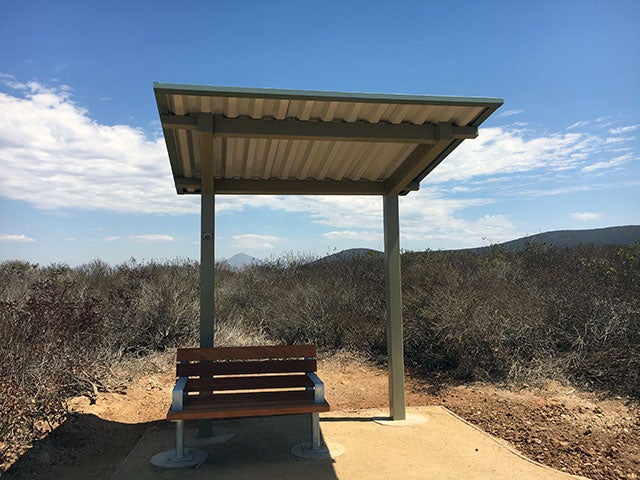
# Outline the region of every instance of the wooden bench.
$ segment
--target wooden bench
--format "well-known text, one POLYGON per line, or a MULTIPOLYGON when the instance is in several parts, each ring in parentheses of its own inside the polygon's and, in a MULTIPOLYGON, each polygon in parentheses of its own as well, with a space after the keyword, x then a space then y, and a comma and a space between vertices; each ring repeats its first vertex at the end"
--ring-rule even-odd
POLYGON ((317 367, 316 347, 312 345, 290 346, 218 347, 208 348, 185 348, 177 350, 177 365, 176 372, 178 379, 173 390, 171 407, 167 415, 167 420, 176 421, 176 443, 175 460, 185 458, 184 441, 184 420, 201 419, 213 419, 296 414, 311 414, 311 437, 310 450, 318 452, 327 451, 319 433, 319 413, 329 411, 330 407, 324 398, 324 384, 316 375, 317 367))

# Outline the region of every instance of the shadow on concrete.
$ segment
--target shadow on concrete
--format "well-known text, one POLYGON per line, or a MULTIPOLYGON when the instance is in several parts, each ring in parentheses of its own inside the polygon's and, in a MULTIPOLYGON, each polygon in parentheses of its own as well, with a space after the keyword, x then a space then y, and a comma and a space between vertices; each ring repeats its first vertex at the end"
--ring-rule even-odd
POLYGON ((2 478, 16 480, 43 480, 47 479, 58 480, 95 479, 110 478, 147 430, 158 422, 135 424, 128 424, 104 420, 92 414, 73 414, 61 425, 36 443, 15 462, 2 478))
POLYGON ((365 423, 370 422, 374 422, 374 417, 369 417, 345 416, 344 417, 340 416, 334 416, 336 417, 328 416, 323 416, 321 419, 321 423, 329 422, 360 422, 365 423))
MULTIPOLYGON (((157 453, 174 448, 174 428, 169 422, 149 428, 138 444, 124 461, 113 478, 118 480, 127 479, 180 479, 187 478, 194 480, 209 478, 224 479, 289 479, 334 480, 338 478, 334 469, 334 458, 298 459, 289 452, 295 444, 310 441, 310 424, 308 415, 290 415, 284 416, 247 418, 214 422, 214 428, 222 429, 236 433, 233 438, 223 443, 196 446, 209 454, 206 462, 192 470, 161 470, 150 465, 150 458, 157 453)), ((189 438, 196 438, 197 422, 186 422, 185 444, 189 447, 189 438)))
MULTIPOLYGON (((171 422, 165 421, 131 424, 108 421, 91 414, 75 414, 45 437, 34 444, 32 448, 20 457, 2 477, 13 480, 28 480, 142 479, 205 478, 304 478, 322 480, 337 480, 332 458, 302 459, 293 456, 289 450, 294 445, 309 440, 309 418, 303 415, 241 419, 214 422, 214 425, 235 433, 235 437, 227 442, 196 447, 206 450, 209 456, 204 464, 195 469, 184 471, 159 470, 150 464, 150 458, 156 453, 174 448, 175 430, 171 422)), ((195 437, 196 423, 187 422, 187 447, 190 437, 195 437)))

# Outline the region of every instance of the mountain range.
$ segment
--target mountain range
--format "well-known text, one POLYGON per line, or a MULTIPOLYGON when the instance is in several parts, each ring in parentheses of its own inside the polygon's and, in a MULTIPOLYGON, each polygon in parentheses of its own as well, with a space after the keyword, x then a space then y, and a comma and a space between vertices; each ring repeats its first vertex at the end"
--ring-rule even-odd
MULTIPOLYGON (((566 248, 589 244, 597 247, 611 245, 620 246, 640 243, 640 225, 629 225, 595 229, 577 230, 563 230, 546 232, 532 235, 490 246, 472 248, 463 250, 483 252, 495 247, 501 247, 514 252, 521 251, 529 245, 544 245, 561 248, 566 248)), ((352 248, 328 255, 314 262, 327 262, 369 255, 382 256, 381 251, 365 248, 352 248)), ((241 269, 249 265, 262 262, 260 260, 245 253, 239 253, 224 261, 233 269, 241 269)))

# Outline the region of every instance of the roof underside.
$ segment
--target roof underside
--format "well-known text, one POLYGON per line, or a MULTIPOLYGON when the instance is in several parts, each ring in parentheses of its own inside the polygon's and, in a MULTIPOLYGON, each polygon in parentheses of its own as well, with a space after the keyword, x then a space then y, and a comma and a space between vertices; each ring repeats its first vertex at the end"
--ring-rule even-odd
POLYGON ((477 127, 503 103, 502 99, 337 93, 160 84, 155 83, 154 89, 177 192, 181 194, 200 194, 203 162, 213 162, 214 192, 224 194, 404 194, 418 189, 420 181, 465 139, 477 137, 477 127))

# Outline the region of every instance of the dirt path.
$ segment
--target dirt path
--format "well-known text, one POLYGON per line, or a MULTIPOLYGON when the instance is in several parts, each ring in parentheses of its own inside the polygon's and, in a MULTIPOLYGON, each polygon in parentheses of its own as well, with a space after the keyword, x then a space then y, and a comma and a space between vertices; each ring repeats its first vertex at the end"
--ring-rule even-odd
MULTIPOLYGON (((621 398, 601 401, 589 394, 552 383, 545 390, 527 389, 516 392, 498 389, 489 385, 448 387, 435 391, 430 384, 409 381, 407 387, 407 404, 414 406, 440 404, 488 432, 509 442, 531 458, 560 470, 597 479, 638 480, 640 469, 640 407, 621 398)), ((163 422, 169 405, 174 376, 163 366, 157 373, 142 376, 132 383, 125 394, 109 393, 100 394, 93 405, 86 396, 73 399, 70 404, 74 414, 62 425, 19 459, 7 473, 9 479, 63 479, 108 478, 148 427, 155 422, 163 422)), ((326 395, 334 411, 344 411, 387 407, 387 378, 384 370, 349 357, 337 356, 321 362, 318 371, 326 386, 326 395)))

